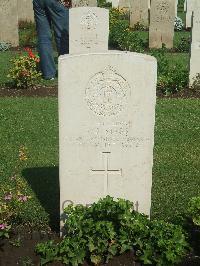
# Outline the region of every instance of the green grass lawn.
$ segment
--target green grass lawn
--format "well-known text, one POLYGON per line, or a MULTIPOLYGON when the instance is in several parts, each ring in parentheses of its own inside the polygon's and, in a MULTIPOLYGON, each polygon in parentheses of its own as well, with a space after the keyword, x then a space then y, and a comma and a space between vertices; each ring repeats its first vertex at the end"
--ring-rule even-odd
MULTIPOLYGON (((58 171, 58 110, 57 98, 1 98, 0 101, 0 133, 1 150, 0 154, 1 166, 0 170, 2 178, 6 178, 12 174, 17 163, 19 145, 27 146, 28 154, 28 158, 26 166, 22 167, 20 171, 22 176, 26 179, 44 208, 50 215, 52 221, 58 220, 59 214, 59 194, 58 171)), ((199 194, 200 194, 200 166, 200 101, 196 99, 161 99, 157 100, 156 119, 154 159, 153 178, 152 201, 152 217, 157 218, 169 219, 173 218, 175 214, 183 212, 187 206, 188 199, 199 194)))

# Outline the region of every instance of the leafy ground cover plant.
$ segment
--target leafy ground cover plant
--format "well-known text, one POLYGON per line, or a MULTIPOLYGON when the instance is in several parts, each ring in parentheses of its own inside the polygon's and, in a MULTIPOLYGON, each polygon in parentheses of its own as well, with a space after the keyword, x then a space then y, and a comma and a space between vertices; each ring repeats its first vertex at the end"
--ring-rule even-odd
POLYGON ((169 62, 170 59, 166 57, 166 49, 164 46, 163 48, 159 50, 155 50, 155 49, 151 50, 150 54, 156 58, 158 62, 158 75, 157 90, 161 91, 164 95, 167 95, 175 93, 187 87, 188 81, 188 72, 186 68, 181 64, 177 62, 172 65, 169 62))
POLYGON ((191 217, 192 220, 195 225, 200 226, 200 197, 194 197, 189 201, 188 212, 188 216, 191 217))
POLYGON ((126 18, 126 12, 122 9, 123 10, 117 9, 111 9, 110 12, 110 29, 109 42, 110 46, 115 47, 119 49, 124 50, 135 52, 143 52, 146 47, 147 47, 147 43, 142 39, 139 33, 139 32, 134 29, 129 28, 129 22, 126 18))
POLYGON ((189 201, 187 210, 184 216, 183 217, 183 224, 185 228, 185 229, 188 233, 189 238, 189 242, 192 248, 193 254, 199 257, 200 257, 200 196, 198 196, 190 199, 189 201))
POLYGON ((18 88, 23 88, 25 89, 29 87, 34 87, 34 85, 38 82, 41 77, 41 73, 38 69, 38 65, 40 60, 38 56, 34 54, 32 50, 29 48, 24 49, 27 53, 27 55, 22 55, 11 60, 12 64, 12 66, 9 72, 8 77, 12 79, 13 83, 13 85, 17 87, 18 88))
POLYGON ((183 36, 183 38, 182 36, 177 44, 176 43, 174 49, 178 52, 184 52, 188 53, 190 49, 190 36, 186 37, 183 36))
POLYGON ((31 22, 24 21, 20 21, 19 24, 19 46, 22 47, 36 47, 37 43, 37 38, 36 27, 35 23, 31 22))
POLYGON ((114 200, 112 197, 108 196, 106 198, 100 199, 97 203, 93 203, 90 207, 69 205, 64 211, 64 225, 65 235, 63 239, 58 243, 50 241, 38 244, 35 251, 41 256, 41 264, 43 265, 48 262, 56 261, 60 261, 66 264, 75 266, 83 263, 85 259, 89 260, 95 265, 106 262, 114 256, 132 250, 137 257, 139 261, 146 265, 162 265, 164 266, 176 264, 186 253, 188 246, 186 239, 181 227, 161 221, 150 221, 148 217, 135 211, 131 202, 123 199, 114 200))

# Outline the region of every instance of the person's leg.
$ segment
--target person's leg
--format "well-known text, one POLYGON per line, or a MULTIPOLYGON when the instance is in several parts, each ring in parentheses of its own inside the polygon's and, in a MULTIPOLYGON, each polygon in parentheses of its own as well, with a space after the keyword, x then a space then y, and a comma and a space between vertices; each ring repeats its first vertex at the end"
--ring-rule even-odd
POLYGON ((56 71, 54 59, 53 54, 52 42, 51 25, 51 20, 46 11, 44 0, 33 0, 33 4, 35 19, 37 31, 38 39, 38 49, 40 57, 40 64, 42 73, 44 78, 46 79, 50 79, 55 77, 56 71))
POLYGON ((59 55, 69 53, 69 9, 65 7, 56 0, 45 0, 47 3, 47 1, 51 3, 47 6, 47 8, 49 15, 51 18, 54 30, 55 39, 59 55))

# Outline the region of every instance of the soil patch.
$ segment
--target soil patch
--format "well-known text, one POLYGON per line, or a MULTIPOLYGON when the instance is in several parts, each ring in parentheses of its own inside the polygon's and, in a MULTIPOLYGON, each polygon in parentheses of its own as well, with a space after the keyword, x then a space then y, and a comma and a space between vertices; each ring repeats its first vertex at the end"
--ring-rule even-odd
POLYGON ((0 97, 23 97, 21 96, 28 97, 57 97, 58 95, 58 87, 56 86, 49 87, 43 86, 39 86, 37 87, 25 89, 21 89, 2 87, 0 89, 0 97))
MULTIPOLYGON (((56 242, 60 239, 58 233, 32 231, 22 226, 13 233, 9 239, 0 240, 0 266, 15 266, 17 265, 22 266, 26 265, 33 266, 40 266, 40 257, 35 254, 34 250, 37 243, 49 240, 55 240, 56 242)), ((108 264, 102 264, 98 266, 143 266, 140 263, 135 261, 135 257, 133 252, 128 252, 118 256, 114 257, 108 264)), ((184 261, 177 266, 200 266, 200 257, 191 255, 184 259, 184 261)), ((54 262, 47 265, 52 266, 60 266, 64 264, 54 262)), ((86 262, 82 266, 90 266, 92 265, 86 262)))
MULTIPOLYGON (((37 87, 25 89, 21 89, 5 87, 0 87, 0 97, 48 97, 57 97, 58 95, 58 86, 48 86, 50 87, 44 86, 37 86, 37 87)), ((158 91, 157 93, 157 97, 160 98, 167 98, 165 99, 174 98, 181 98, 185 99, 190 98, 200 98, 200 90, 195 90, 187 88, 183 90, 172 95, 166 96, 162 94, 162 93, 158 91)))
MULTIPOLYGON (((20 230, 12 234, 12 236, 8 239, 0 240, 0 266, 14 266, 18 265, 21 266, 25 265, 34 266, 40 266, 40 257, 36 255, 34 251, 36 244, 43 241, 52 240, 59 241, 59 235, 54 233, 50 233, 38 232, 37 231, 31 232, 25 228, 21 228, 20 230)), ((105 266, 143 266, 134 260, 134 256, 133 252, 128 252, 114 258, 105 266)), ((60 266, 64 264, 57 262, 47 264, 50 266, 60 266)), ((90 266, 92 265, 86 262, 82 266, 90 266)), ((98 266, 103 266, 106 264, 102 264, 98 266)))

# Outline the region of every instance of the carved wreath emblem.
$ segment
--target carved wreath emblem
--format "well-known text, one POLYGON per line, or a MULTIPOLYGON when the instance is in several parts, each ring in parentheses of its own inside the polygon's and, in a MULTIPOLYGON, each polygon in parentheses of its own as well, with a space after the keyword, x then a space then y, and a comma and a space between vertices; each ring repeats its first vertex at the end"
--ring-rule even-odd
POLYGON ((95 74, 89 81, 85 90, 85 98, 87 105, 96 115, 103 116, 111 116, 116 115, 122 111, 125 107, 127 105, 128 99, 130 95, 130 88, 128 82, 119 74, 113 69, 113 68, 109 67, 104 70, 95 74))
POLYGON ((169 3, 165 2, 167 1, 164 1, 157 3, 156 7, 158 11, 159 10, 163 13, 167 13, 169 9, 169 3))
POLYGON ((81 19, 80 24, 85 28, 88 30, 89 29, 95 29, 98 23, 98 19, 95 13, 90 10, 85 14, 81 17, 81 19))

